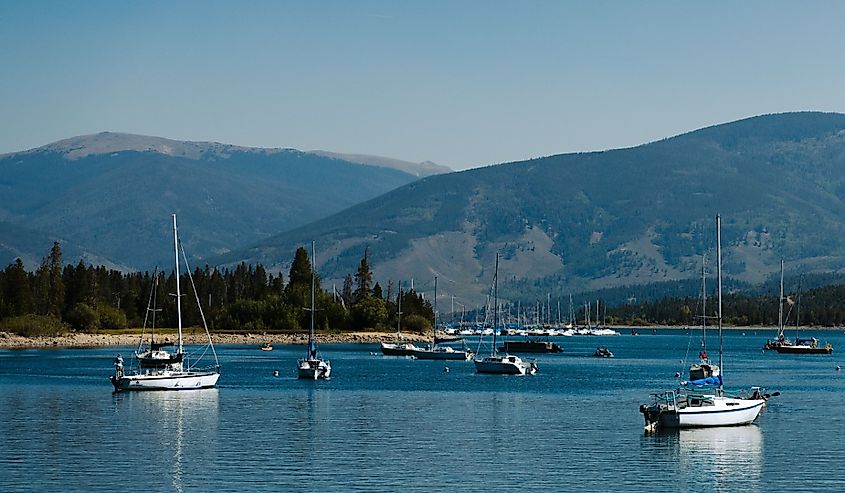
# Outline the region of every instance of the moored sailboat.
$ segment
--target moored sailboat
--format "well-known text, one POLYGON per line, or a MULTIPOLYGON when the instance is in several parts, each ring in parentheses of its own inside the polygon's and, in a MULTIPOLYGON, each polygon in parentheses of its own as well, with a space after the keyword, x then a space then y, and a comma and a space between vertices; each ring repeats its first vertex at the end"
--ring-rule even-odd
POLYGON ((506 353, 499 355, 496 340, 498 329, 498 263, 499 257, 497 252, 494 276, 494 306, 493 329, 492 334, 493 340, 490 355, 481 359, 475 359, 476 373, 526 375, 527 374, 533 375, 539 370, 535 361, 525 361, 517 356, 506 353))
POLYGON ((175 353, 171 353, 163 348, 170 343, 156 343, 151 339, 149 348, 136 350, 137 369, 128 373, 124 371, 123 359, 119 354, 114 362, 115 372, 110 378, 116 392, 127 390, 178 390, 197 389, 215 387, 220 375, 220 365, 212 341, 187 262, 187 258, 182 248, 182 257, 185 261, 187 274, 190 279, 199 311, 208 340, 206 347, 210 349, 215 361, 214 367, 201 368, 197 367, 203 356, 191 363, 183 345, 181 309, 180 268, 179 254, 181 246, 178 237, 176 214, 172 214, 173 225, 175 260, 176 299, 178 327, 178 340, 175 353))
POLYGON ((462 349, 458 350, 452 347, 444 345, 440 345, 436 335, 437 325, 437 278, 435 275, 434 282, 434 305, 433 309, 434 313, 433 339, 431 347, 413 349, 410 354, 417 359, 426 360, 468 360, 472 358, 473 354, 472 350, 464 346, 462 349))
POLYGON ((330 361, 322 359, 319 354, 317 347, 315 335, 315 312, 316 280, 315 263, 316 259, 315 254, 315 244, 312 240, 311 269, 312 281, 311 288, 310 325, 307 347, 306 357, 297 361, 297 373, 299 379, 308 379, 313 380, 330 378, 332 369, 330 361))
POLYGON ((714 364, 709 360, 707 352, 707 321, 706 302, 707 298, 706 293, 706 255, 702 259, 702 307, 701 318, 702 322, 701 349, 699 353, 699 362, 691 364, 689 370, 689 380, 698 380, 720 376, 720 367, 714 364))
POLYGON ((800 324, 800 285, 799 283, 798 298, 796 305, 796 337, 793 343, 783 337, 774 348, 780 354, 832 354, 833 348, 830 343, 820 346, 816 337, 804 338, 798 337, 800 324))
POLYGON ((382 342, 380 345, 380 349, 383 355, 392 356, 411 356, 416 351, 421 349, 411 342, 401 342, 401 300, 402 296, 401 281, 398 284, 397 307, 397 328, 396 339, 394 343, 388 343, 382 342))
MULTIPOLYGON (((692 389, 683 387, 678 389, 654 395, 654 402, 649 405, 641 405, 640 410, 645 420, 646 431, 653 431, 658 427, 673 428, 728 426, 748 424, 756 419, 765 403, 765 398, 759 389, 753 389, 751 396, 730 396, 725 394, 722 375, 681 383, 694 386, 713 385, 708 389, 692 389)), ((722 309, 720 216, 716 215, 717 237, 718 309, 717 316, 719 335, 719 368, 723 367, 722 309)))
POLYGON ((779 295, 778 318, 778 328, 775 340, 768 339, 762 348, 765 350, 776 350, 779 346, 786 345, 792 345, 792 342, 787 339, 785 335, 783 304, 785 300, 784 295, 784 260, 781 258, 780 267, 780 288, 779 295))

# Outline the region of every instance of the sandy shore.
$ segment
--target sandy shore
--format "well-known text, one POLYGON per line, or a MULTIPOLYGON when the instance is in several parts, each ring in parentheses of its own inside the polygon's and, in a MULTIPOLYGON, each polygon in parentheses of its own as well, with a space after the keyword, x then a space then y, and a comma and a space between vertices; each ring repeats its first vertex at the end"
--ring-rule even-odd
MULTIPOLYGON (((80 347, 130 346, 139 344, 139 333, 114 334, 98 334, 72 333, 56 337, 25 337, 0 331, 0 348, 33 348, 56 347, 69 348, 80 347)), ((215 345, 234 344, 232 345, 252 344, 259 345, 266 342, 277 344, 305 344, 308 336, 304 334, 252 334, 214 333, 213 338, 215 345)), ((317 343, 350 343, 373 344, 395 340, 396 334, 392 332, 353 332, 340 334, 317 334, 317 343)), ((205 334, 189 333, 184 335, 185 344, 205 343, 205 334)), ((431 341, 431 335, 410 334, 402 333, 403 340, 418 342, 431 341)), ((157 333, 157 341, 167 340, 176 341, 176 333, 157 333)))
MULTIPOLYGON (((111 346, 132 346, 138 344, 140 333, 102 334, 72 333, 56 337, 25 337, 0 331, 0 349, 43 348, 47 347, 66 348, 102 347, 111 346)), ((213 333, 214 344, 225 345, 258 345, 268 342, 274 344, 305 344, 308 336, 303 334, 213 333)), ((395 332, 351 332, 338 334, 317 334, 317 341, 321 344, 375 344, 394 341, 396 336, 395 332)), ((653 329, 657 331, 672 329, 688 329, 695 330, 699 327, 668 326, 628 327, 614 326, 612 328, 624 335, 630 334, 632 329, 641 334, 650 334, 653 329)), ((183 337, 186 344, 205 343, 205 334, 189 330, 183 337)), ((402 340, 416 342, 431 342, 431 334, 402 333, 402 340)), ((725 327, 726 330, 750 332, 765 331, 775 331, 773 327, 750 326, 748 327, 725 327)), ((157 333, 156 339, 160 341, 165 340, 176 341, 176 331, 157 333)), ((841 327, 812 327, 806 329, 819 332, 845 330, 841 327)))

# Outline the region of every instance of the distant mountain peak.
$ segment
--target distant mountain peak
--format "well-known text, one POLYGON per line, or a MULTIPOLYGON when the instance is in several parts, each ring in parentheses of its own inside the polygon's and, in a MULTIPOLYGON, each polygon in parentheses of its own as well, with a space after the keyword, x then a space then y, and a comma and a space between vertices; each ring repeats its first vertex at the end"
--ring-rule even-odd
MULTIPOLYGON (((61 140, 23 152, 27 153, 46 152, 62 153, 67 160, 78 160, 88 156, 128 151, 147 152, 154 152, 159 154, 196 160, 212 158, 226 159, 236 152, 270 155, 285 152, 304 152, 289 148, 269 148, 241 146, 210 141, 183 141, 160 137, 118 132, 105 131, 100 133, 77 136, 61 140)), ((311 154, 368 166, 373 166, 398 170, 417 177, 421 177, 452 172, 450 168, 428 161, 416 163, 386 157, 362 154, 348 154, 325 151, 310 151, 311 154)), ((22 153, 9 153, 1 157, 22 153)))
POLYGON ((204 141, 181 141, 161 137, 115 132, 99 132, 101 133, 78 136, 64 139, 26 152, 58 152, 63 154, 67 159, 74 160, 93 155, 127 151, 154 152, 165 155, 193 159, 199 159, 210 155, 222 157, 227 157, 234 152, 253 152, 272 153, 285 151, 289 149, 272 149, 254 148, 204 141))
POLYGON ((453 172, 450 168, 427 160, 419 163, 410 162, 386 157, 362 154, 349 154, 332 152, 319 150, 309 152, 320 156, 335 158, 360 164, 390 168, 400 170, 418 177, 422 177, 453 172))

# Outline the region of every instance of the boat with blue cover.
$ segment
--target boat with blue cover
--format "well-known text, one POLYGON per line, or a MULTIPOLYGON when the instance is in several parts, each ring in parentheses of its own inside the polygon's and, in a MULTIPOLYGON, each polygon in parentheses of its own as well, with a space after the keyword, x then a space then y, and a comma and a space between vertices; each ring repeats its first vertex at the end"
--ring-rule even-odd
MULTIPOLYGON (((653 395, 653 403, 640 405, 640 410, 645 420, 645 431, 653 431, 659 428, 676 429, 681 428, 728 426, 742 425, 752 423, 758 416, 764 406, 767 395, 759 388, 752 388, 749 394, 738 394, 730 395, 724 391, 723 370, 721 375, 707 377, 703 379, 682 382, 679 388, 653 395)), ((721 257, 720 217, 716 215, 717 238, 718 308, 717 316, 719 336, 719 367, 723 369, 721 257)))

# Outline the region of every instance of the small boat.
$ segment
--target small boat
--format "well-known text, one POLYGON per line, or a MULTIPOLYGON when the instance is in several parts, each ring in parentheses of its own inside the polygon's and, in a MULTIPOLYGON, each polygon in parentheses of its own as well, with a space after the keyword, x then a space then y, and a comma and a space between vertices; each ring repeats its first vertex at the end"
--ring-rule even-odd
POLYGON ((438 339, 436 335, 437 321, 437 278, 435 275, 434 282, 434 325, 432 329, 433 335, 433 340, 431 346, 424 348, 418 348, 411 351, 411 356, 417 359, 424 360, 468 360, 472 358, 473 354, 472 350, 464 346, 460 351, 450 346, 440 345, 441 342, 455 342, 459 341, 463 342, 463 339, 459 338, 438 339))
POLYGON ((594 353, 593 356, 597 357, 608 358, 613 358, 614 354, 606 347, 598 347, 594 353))
POLYGON ((315 253, 315 244, 312 240, 311 271, 312 278, 311 289, 310 328, 308 338, 306 357, 297 361, 297 374, 299 379, 307 379, 311 380, 324 379, 326 380, 330 378, 332 369, 330 361, 322 359, 319 354, 317 347, 315 335, 315 321, 316 275, 314 262, 316 258, 315 253))
MULTIPOLYGON (((818 341, 815 337, 805 338, 799 338, 801 289, 799 284, 797 302, 795 302, 796 312, 795 322, 796 336, 794 343, 791 342, 783 336, 783 329, 781 329, 780 338, 772 348, 780 354, 832 354, 833 348, 830 342, 821 347, 818 341)), ((786 298, 787 303, 791 303, 790 299, 786 298)))
POLYGON ((398 343, 380 343, 380 349, 383 355, 390 356, 412 356, 415 350, 419 352, 420 348, 411 342, 404 342, 398 343))
POLYGON ((782 344, 774 348, 779 354, 832 354, 833 349, 831 344, 827 344, 823 346, 819 346, 817 338, 811 338, 805 339, 797 338, 793 344, 782 344))
POLYGON ((508 354, 500 355, 496 354, 474 361, 477 373, 492 374, 532 375, 536 374, 538 370, 537 365, 535 361, 525 361, 517 356, 508 354))
MULTIPOLYGON (((768 394, 763 394, 761 388, 753 388, 749 395, 740 394, 732 396, 726 395, 723 385, 723 375, 687 382, 681 382, 682 388, 652 395, 654 400, 650 405, 642 404, 639 409, 645 419, 645 431, 655 431, 658 427, 675 429, 679 428, 729 426, 749 424, 755 420, 764 406, 768 394)), ((717 316, 719 336, 719 367, 723 369, 721 262, 720 216, 716 215, 717 238, 716 245, 717 251, 718 305, 717 316)))
POLYGON ((704 379, 711 377, 718 377, 720 374, 720 368, 709 360, 707 352, 707 320, 706 303, 707 299, 706 294, 706 256, 702 256, 702 261, 702 316, 701 314, 702 326, 701 350, 699 353, 699 362, 691 364, 689 370, 689 379, 694 381, 704 379))
MULTIPOLYGON (((128 373, 124 370, 123 358, 118 354, 114 362, 115 371, 110 380, 116 392, 131 390, 179 390, 198 389, 214 387, 220 376, 220 366, 198 297, 194 286, 195 298, 208 340, 206 347, 200 352, 200 356, 188 363, 183 344, 180 279, 180 266, 179 255, 181 246, 178 237, 176 214, 172 214, 175 257, 176 300, 178 327, 178 339, 175 353, 171 353, 163 348, 174 344, 168 342, 155 344, 151 336, 149 348, 143 348, 144 334, 136 354, 138 368, 128 373), (198 366, 208 348, 215 359, 215 366, 203 368, 198 366)), ((151 309, 154 315, 156 310, 152 304, 156 287, 154 282, 148 306, 148 314, 151 309)), ((185 262, 187 273, 193 287, 193 278, 187 263, 187 258, 182 248, 182 257, 185 262)))
POLYGON ((528 338, 523 341, 506 341, 499 348, 499 350, 510 353, 558 353, 563 351, 563 348, 559 345, 548 340, 544 341, 528 338))
POLYGON ((260 350, 265 351, 271 351, 273 350, 273 346, 268 341, 260 346, 260 350))
POLYGON ((440 345, 432 348, 419 348, 411 351, 411 356, 421 360, 471 360, 474 354, 472 350, 468 348, 456 349, 449 346, 440 345))
POLYGON ((490 356, 474 360, 477 373, 487 374, 535 375, 539 368, 534 360, 528 361, 523 360, 517 356, 508 354, 498 354, 496 340, 498 319, 497 315, 498 309, 498 293, 497 289, 498 279, 498 263, 499 257, 497 252, 494 276, 494 312, 493 329, 492 333, 493 339, 490 356))
POLYGON ((778 316, 778 328, 775 340, 768 339, 762 348, 765 350, 774 350, 783 345, 792 345, 792 342, 787 339, 784 332, 785 328, 784 324, 783 305, 785 300, 784 293, 784 260, 781 258, 780 268, 780 290, 778 316))
POLYGON ((400 342, 401 338, 401 298, 402 294, 401 287, 401 280, 398 284, 399 291, 397 298, 397 328, 396 341, 393 343, 386 343, 382 342, 380 345, 380 349, 383 355, 390 356, 412 356, 415 351, 422 349, 410 342, 400 342))

